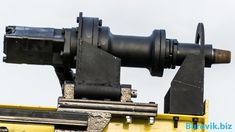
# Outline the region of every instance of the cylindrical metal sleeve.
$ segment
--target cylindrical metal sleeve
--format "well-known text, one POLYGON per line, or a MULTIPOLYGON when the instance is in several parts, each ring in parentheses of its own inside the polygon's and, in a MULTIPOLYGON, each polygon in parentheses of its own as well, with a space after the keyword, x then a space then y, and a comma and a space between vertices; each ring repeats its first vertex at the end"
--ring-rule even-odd
POLYGON ((152 48, 153 38, 152 40, 151 36, 147 37, 127 36, 118 35, 114 35, 109 32, 109 28, 105 27, 100 30, 99 39, 99 45, 101 49, 105 50, 122 59, 122 66, 135 67, 145 67, 150 65, 151 52, 152 48))
MULTIPOLYGON (((201 46, 196 44, 190 43, 179 43, 177 47, 176 62, 175 60, 177 66, 181 65, 184 60, 185 57, 190 54, 196 54, 194 55, 200 54, 201 46)), ((205 57, 205 65, 206 67, 210 67, 213 62, 214 64, 213 60, 212 45, 205 45, 204 49, 205 57)))

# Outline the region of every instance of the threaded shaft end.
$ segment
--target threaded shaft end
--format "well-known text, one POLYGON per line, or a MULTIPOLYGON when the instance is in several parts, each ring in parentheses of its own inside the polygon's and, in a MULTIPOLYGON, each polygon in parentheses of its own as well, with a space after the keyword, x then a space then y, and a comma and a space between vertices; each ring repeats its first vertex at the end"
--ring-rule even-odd
POLYGON ((222 63, 230 63, 231 61, 231 52, 227 50, 215 49, 213 49, 214 62, 215 64, 222 63))

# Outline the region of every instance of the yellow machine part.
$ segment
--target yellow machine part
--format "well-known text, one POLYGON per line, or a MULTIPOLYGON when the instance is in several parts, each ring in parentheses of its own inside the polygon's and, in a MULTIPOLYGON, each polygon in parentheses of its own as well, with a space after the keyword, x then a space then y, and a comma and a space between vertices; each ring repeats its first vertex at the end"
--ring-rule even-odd
POLYGON ((4 122, 0 122, 0 127, 5 127, 7 128, 9 132, 54 132, 54 126, 52 125, 36 124, 24 123, 20 123, 4 122))
MULTIPOLYGON (((54 125, 40 124, 25 123, 11 122, 0 122, 0 127, 5 127, 7 128, 9 132, 54 132, 54 125)), ((0 105, 0 108, 5 108, 22 109, 35 110, 56 111, 56 108, 54 107, 47 107, 33 106, 29 106, 13 105, 0 105)))
MULTIPOLYGON (((207 124, 208 120, 208 104, 206 100, 205 105, 205 114, 202 116, 185 115, 177 114, 159 114, 155 117, 156 121, 153 125, 149 125, 146 120, 135 120, 135 118, 131 124, 126 124, 123 118, 112 118, 111 121, 105 129, 104 132, 207 132, 207 130, 201 129, 199 129, 195 130, 191 128, 189 129, 186 128, 186 123, 191 123, 191 127, 193 123, 192 121, 193 117, 198 119, 198 123, 196 124, 200 125, 207 124), (173 117, 179 117, 178 126, 177 128, 174 128, 174 124, 173 117)), ((0 127, 8 127, 6 128, 10 131, 8 132, 53 132, 56 130, 55 129, 54 125, 38 124, 10 122, 0 122, 0 127)), ((11 108, 41 110, 46 110, 55 111, 56 109, 57 108, 49 107, 43 107, 23 106, 2 105, 0 105, 0 108, 11 108)))

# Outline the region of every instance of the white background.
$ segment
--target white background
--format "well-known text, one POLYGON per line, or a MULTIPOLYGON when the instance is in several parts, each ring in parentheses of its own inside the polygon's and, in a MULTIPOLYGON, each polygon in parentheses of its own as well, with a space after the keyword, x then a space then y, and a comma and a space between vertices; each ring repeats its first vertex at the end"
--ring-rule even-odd
MULTIPOLYGON (((76 21, 79 11, 84 12, 84 16, 98 17, 103 19, 103 25, 109 26, 114 34, 141 35, 150 35, 153 29, 165 29, 168 38, 176 38, 180 42, 194 42, 195 33, 196 27, 198 22, 203 22, 205 27, 206 37, 206 42, 212 44, 217 48, 228 49, 235 53, 235 2, 231 0, 216 1, 214 0, 201 0, 193 1, 187 0, 173 1, 169 0, 159 1, 155 0, 149 1, 130 1, 132 0, 116 1, 107 0, 103 1, 89 0, 84 1, 72 0, 42 0, 38 1, 28 0, 9 0, 0 2, 0 57, 4 57, 3 50, 3 38, 5 30, 5 26, 10 25, 26 26, 47 27, 61 28, 66 27, 77 27, 76 21)), ((60 86, 54 72, 54 69, 50 66, 23 65, 11 64, 7 64, 0 61, 0 104, 40 105, 43 106, 57 106, 57 98, 61 95, 60 86)), ((235 95, 234 72, 235 65, 232 60, 231 64, 227 65, 213 65, 212 68, 207 68, 205 72, 205 99, 209 99, 209 118, 211 122, 226 122, 231 123, 235 128, 235 109, 234 105, 235 95)), ((165 94, 170 86, 170 82, 177 70, 170 69, 165 71, 163 78, 155 77, 151 77, 149 71, 145 69, 126 68, 122 68, 121 79, 122 83, 132 84, 133 88, 138 89, 138 97, 135 101, 145 102, 154 101, 159 104, 159 112, 163 113, 163 103, 165 94)), ((232 59, 235 58, 234 54, 232 54, 232 59)))

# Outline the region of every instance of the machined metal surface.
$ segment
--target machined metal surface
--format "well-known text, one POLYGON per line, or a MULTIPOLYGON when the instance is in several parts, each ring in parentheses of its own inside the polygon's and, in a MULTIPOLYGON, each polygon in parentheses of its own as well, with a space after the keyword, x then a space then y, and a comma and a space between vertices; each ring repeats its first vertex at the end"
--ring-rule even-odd
POLYGON ((88 114, 84 113, 77 112, 77 113, 70 112, 52 111, 48 111, 30 110, 10 109, 5 109, 1 108, 0 111, 0 121, 15 122, 35 123, 42 124, 60 125, 77 126, 87 126, 88 114))
POLYGON ((81 111, 86 112, 96 112, 94 111, 100 112, 111 113, 113 117, 114 116, 116 115, 121 116, 129 115, 134 116, 140 116, 145 117, 152 116, 156 116, 157 112, 157 104, 141 103, 124 102, 114 101, 104 101, 92 100, 88 100, 68 99, 60 98, 58 102, 59 107, 57 108, 61 111, 70 111, 77 112, 81 111))

